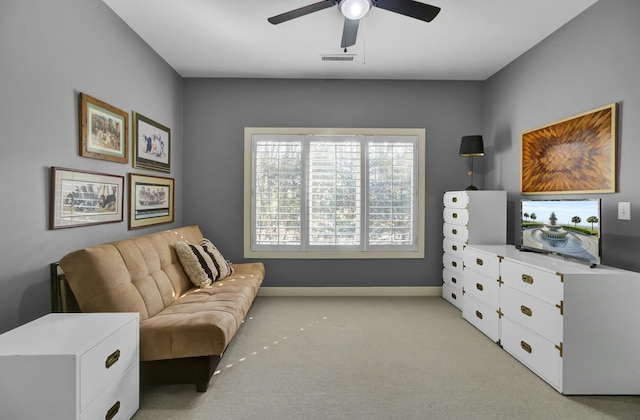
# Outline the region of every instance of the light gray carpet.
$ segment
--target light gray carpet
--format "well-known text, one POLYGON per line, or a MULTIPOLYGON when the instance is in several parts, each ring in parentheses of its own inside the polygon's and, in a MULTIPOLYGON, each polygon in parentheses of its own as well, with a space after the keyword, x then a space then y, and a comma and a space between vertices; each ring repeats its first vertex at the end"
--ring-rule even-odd
POLYGON ((548 419, 561 420, 640 419, 640 396, 590 396, 568 397, 561 395, 464 320, 459 311, 441 298, 316 297, 258 297, 247 318, 226 352, 206 393, 197 393, 193 385, 177 385, 142 388, 140 398, 140 409, 133 419, 218 419, 222 420, 351 419, 548 419))

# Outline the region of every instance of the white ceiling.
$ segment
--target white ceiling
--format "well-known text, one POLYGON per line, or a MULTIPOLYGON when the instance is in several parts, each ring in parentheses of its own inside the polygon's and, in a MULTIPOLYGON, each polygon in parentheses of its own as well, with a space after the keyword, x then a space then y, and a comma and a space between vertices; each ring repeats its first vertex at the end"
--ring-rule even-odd
POLYGON ((102 0, 112 9, 144 40, 183 77, 317 78, 324 79, 380 79, 485 80, 597 1, 591 0, 419 0, 442 8, 440 14, 429 23, 374 7, 360 23, 357 42, 346 54, 356 54, 352 62, 321 61, 322 55, 345 55, 340 45, 344 17, 336 6, 276 25, 266 22, 269 17, 317 2, 316 0, 102 0))

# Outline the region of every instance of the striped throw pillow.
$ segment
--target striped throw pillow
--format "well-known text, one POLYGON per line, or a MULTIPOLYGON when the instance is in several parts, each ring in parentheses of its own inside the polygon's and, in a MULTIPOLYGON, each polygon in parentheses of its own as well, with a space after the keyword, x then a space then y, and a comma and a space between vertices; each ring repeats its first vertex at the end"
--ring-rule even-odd
POLYGON ((218 277, 214 281, 223 279, 233 273, 233 268, 230 262, 224 258, 220 252, 213 244, 209 239, 205 238, 201 240, 200 244, 207 253, 212 256, 218 272, 218 277))
POLYGON ((202 288, 210 286, 218 276, 218 272, 215 265, 213 256, 209 255, 201 246, 194 245, 181 241, 175 243, 174 247, 184 270, 191 281, 197 287, 202 288))

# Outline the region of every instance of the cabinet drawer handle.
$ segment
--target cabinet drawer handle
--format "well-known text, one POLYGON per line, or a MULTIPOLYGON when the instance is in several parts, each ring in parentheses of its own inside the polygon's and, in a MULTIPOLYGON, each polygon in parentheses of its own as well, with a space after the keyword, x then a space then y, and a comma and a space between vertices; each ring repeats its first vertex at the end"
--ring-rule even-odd
POLYGON ((453 213, 452 216, 454 219, 458 217, 457 213, 453 213))
POLYGON ((107 412, 105 418, 105 420, 110 420, 114 418, 118 412, 120 408, 121 404, 120 401, 116 401, 116 402, 107 412))
POLYGON ((452 245, 452 249, 453 251, 457 251, 458 247, 457 249, 457 245, 452 245))
POLYGON ((457 235, 457 229, 452 229, 452 233, 453 235, 457 235))
POLYGON ((476 258, 476 261, 477 265, 482 266, 483 264, 483 260, 479 258, 476 258))
POLYGON ((457 201, 457 197, 453 197, 452 200, 453 203, 456 203, 457 201))
POLYGON ((530 317, 532 316, 532 310, 529 308, 523 305, 521 305, 520 309, 523 314, 530 317))
POLYGON ((120 354, 120 350, 118 349, 108 356, 105 362, 105 368, 108 369, 112 366, 119 360, 120 354))
POLYGON ((453 284, 457 283, 457 279, 454 277, 451 278, 452 283, 455 283, 453 284))
POLYGON ((454 300, 458 298, 457 297, 455 293, 451 293, 451 296, 454 300))
POLYGON ((483 291, 483 285, 479 283, 476 283, 476 287, 479 291, 483 291))
POLYGON ((522 281, 528 284, 533 284, 534 280, 532 276, 526 274, 522 274, 522 281))
POLYGON ((521 341, 520 344, 522 349, 526 351, 528 353, 532 353, 532 349, 531 345, 530 345, 524 341, 521 341))
POLYGON ((483 315, 480 311, 476 311, 475 313, 477 317, 478 318, 482 320, 483 319, 483 315))
POLYGON ((453 267, 457 267, 457 262, 453 261, 451 263, 453 267))

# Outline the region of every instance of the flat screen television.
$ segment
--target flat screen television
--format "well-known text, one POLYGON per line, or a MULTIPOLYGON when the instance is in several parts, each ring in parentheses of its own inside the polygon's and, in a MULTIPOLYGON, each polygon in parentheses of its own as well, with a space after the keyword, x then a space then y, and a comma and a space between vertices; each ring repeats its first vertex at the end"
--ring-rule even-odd
POLYGON ((582 261, 595 266, 601 263, 601 199, 521 199, 521 249, 554 254, 568 258, 582 261))

